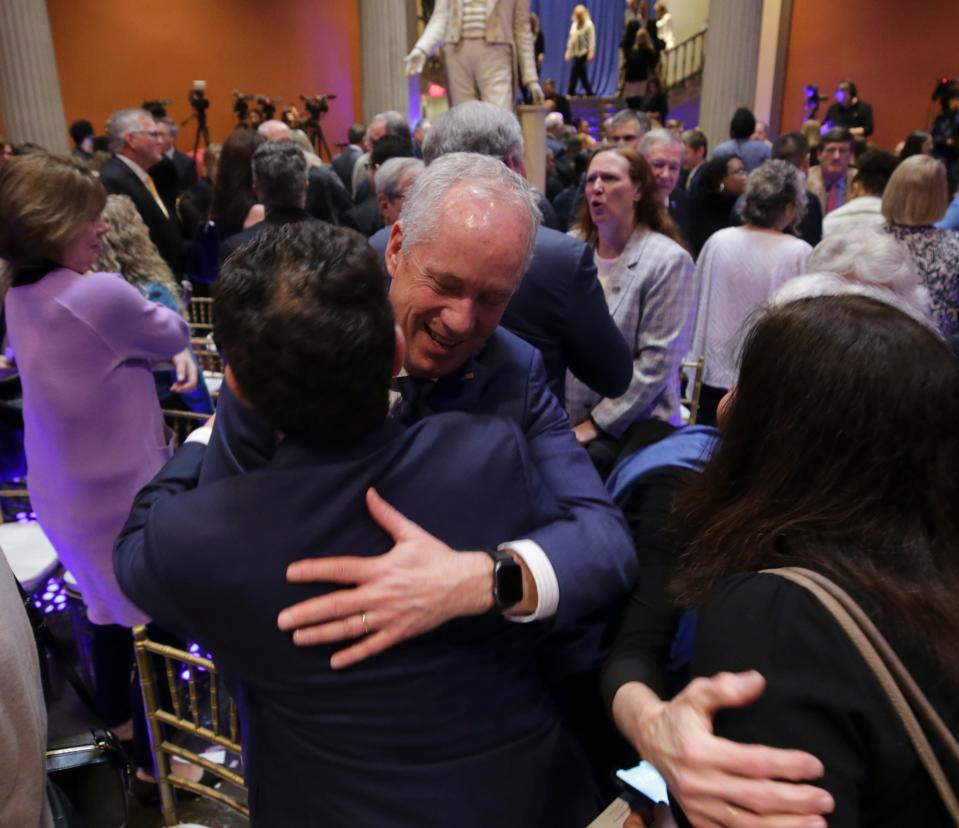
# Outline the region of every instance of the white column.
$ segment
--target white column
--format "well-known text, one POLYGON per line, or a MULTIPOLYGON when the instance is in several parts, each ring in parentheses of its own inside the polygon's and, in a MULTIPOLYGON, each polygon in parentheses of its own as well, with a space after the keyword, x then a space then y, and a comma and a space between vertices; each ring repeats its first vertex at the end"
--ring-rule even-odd
POLYGON ((757 73, 763 5, 763 0, 723 0, 710 3, 700 114, 700 126, 705 132, 712 147, 729 138, 729 122, 735 110, 741 106, 754 107, 757 85, 757 73))
POLYGON ((770 138, 778 136, 784 90, 785 74, 792 0, 765 0, 763 9, 759 51, 757 63, 757 82, 753 111, 757 119, 764 121, 770 126, 770 138))
POLYGON ((541 192, 545 194, 546 158, 546 140, 545 117, 551 111, 548 107, 540 105, 519 105, 516 110, 523 132, 525 152, 524 162, 526 169, 527 178, 531 185, 541 192))
POLYGON ((47 9, 45 0, 0 0, 0 107, 5 125, 6 137, 16 143, 29 141, 55 152, 65 153, 69 151, 64 111, 47 9))
POLYGON ((419 112, 419 77, 407 78, 404 72, 404 60, 416 39, 416 0, 361 0, 360 8, 362 89, 364 119, 367 124, 375 114, 386 110, 395 109, 410 118, 412 98, 414 119, 419 112))

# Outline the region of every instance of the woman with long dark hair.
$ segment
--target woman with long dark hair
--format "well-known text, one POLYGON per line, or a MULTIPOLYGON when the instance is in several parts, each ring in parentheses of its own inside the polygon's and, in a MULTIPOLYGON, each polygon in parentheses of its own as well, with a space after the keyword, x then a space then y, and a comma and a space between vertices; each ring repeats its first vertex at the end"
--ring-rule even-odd
MULTIPOLYGON (((862 295, 801 298, 762 313, 745 340, 738 385, 721 406, 722 441, 708 466, 678 497, 673 521, 685 543, 672 589, 681 605, 698 610, 692 675, 720 675, 728 692, 734 671, 755 687, 712 721, 717 740, 685 753, 677 724, 682 716, 711 718, 711 711, 654 699, 622 652, 618 685, 608 688, 617 724, 642 754, 675 782, 687 815, 697 824, 733 826, 754 818, 779 788, 781 824, 806 824, 813 814, 829 811, 829 826, 946 825, 949 820, 889 701, 865 661, 832 616, 806 589, 762 570, 790 566, 806 568, 829 578, 850 593, 887 639, 953 734, 959 733, 959 497, 959 435, 959 363, 930 328, 888 304, 862 295), (820 773, 780 774, 754 744, 803 751, 822 762, 820 773), (731 772, 739 751, 752 754, 755 780, 738 779, 731 772), (762 778, 769 776, 799 780, 811 780, 830 795, 817 811, 815 789, 762 778), (700 780, 696 790, 681 783, 682 774, 700 780)), ((959 767, 945 762, 946 778, 959 779, 959 767)))
POLYGON ((959 733, 959 481, 959 364, 934 332, 889 305, 868 298, 849 296, 799 300, 774 310, 757 321, 745 344, 738 386, 726 407, 721 446, 702 476, 681 498, 677 515, 691 537, 675 587, 685 604, 700 607, 694 672, 710 675, 718 671, 756 669, 766 677, 766 691, 757 703, 716 720, 716 732, 742 742, 760 741, 807 750, 821 759, 827 772, 820 782, 837 801, 830 825, 944 825, 949 820, 886 698, 866 664, 826 610, 802 588, 760 570, 795 565, 826 575, 852 594, 890 642, 954 734, 959 733))
POLYGON ((637 422, 649 420, 678 424, 680 411, 678 370, 691 336, 694 308, 693 262, 677 241, 677 233, 659 193, 651 167, 641 153, 626 147, 603 147, 593 155, 587 171, 585 193, 578 226, 573 232, 593 248, 599 277, 612 317, 634 352, 634 377, 624 396, 606 400, 570 375, 566 388, 567 405, 578 441, 587 446, 600 472, 608 472, 619 453, 627 431, 637 422))
POLYGON ((253 189, 252 172, 252 156, 257 147, 267 139, 253 129, 238 129, 231 134, 224 144, 219 157, 210 210, 210 219, 215 223, 217 237, 220 242, 244 229, 251 210, 257 202, 253 189))

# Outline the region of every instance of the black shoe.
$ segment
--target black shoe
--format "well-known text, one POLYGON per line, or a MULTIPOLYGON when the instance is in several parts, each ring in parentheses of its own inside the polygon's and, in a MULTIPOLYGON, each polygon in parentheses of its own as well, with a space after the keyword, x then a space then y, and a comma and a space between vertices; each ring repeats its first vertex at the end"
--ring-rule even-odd
MULTIPOLYGON (((156 782, 143 780, 134 773, 131 777, 130 789, 137 801, 146 806, 156 806, 160 803, 159 789, 156 782)), ((198 784, 217 789, 223 781, 221 777, 205 769, 198 784)), ((191 801, 199 798, 199 794, 187 789, 174 786, 174 795, 177 801, 191 801)))

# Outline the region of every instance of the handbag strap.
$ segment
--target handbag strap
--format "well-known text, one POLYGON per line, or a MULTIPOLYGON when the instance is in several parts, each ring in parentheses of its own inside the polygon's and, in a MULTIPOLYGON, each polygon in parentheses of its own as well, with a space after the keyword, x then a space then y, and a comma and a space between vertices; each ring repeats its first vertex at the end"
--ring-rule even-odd
POLYGON ((942 740, 949 754, 959 762, 959 745, 944 723, 886 640, 854 600, 834 582, 819 573, 798 566, 763 570, 763 574, 777 575, 802 586, 814 595, 834 617, 849 637, 875 675, 901 721, 922 763, 927 771, 955 825, 959 827, 959 801, 916 716, 917 711, 942 740))

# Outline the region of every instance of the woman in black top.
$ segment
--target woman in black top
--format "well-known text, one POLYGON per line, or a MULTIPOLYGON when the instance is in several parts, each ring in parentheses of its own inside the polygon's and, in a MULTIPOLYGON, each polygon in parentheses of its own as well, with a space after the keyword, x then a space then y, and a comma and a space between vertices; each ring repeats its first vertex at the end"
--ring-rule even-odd
POLYGON ((744 193, 747 178, 744 164, 737 155, 714 158, 704 164, 688 194, 690 217, 690 240, 696 257, 710 236, 721 229, 739 224, 739 219, 735 211, 737 200, 744 193))
POLYGON ((647 80, 646 91, 638 108, 642 111, 646 112, 652 117, 657 118, 662 125, 666 123, 669 106, 667 94, 662 88, 660 80, 654 75, 647 80))
MULTIPOLYGON (((959 365, 938 336, 895 308, 866 297, 849 295, 800 299, 767 312, 755 324, 744 345, 738 388, 726 402, 721 446, 703 474, 679 496, 675 518, 688 539, 673 588, 681 604, 699 609, 693 674, 757 670, 767 681, 763 694, 747 708, 723 710, 714 720, 717 737, 807 751, 821 759, 825 775, 818 781, 834 802, 829 826, 948 825, 946 812, 887 698, 866 663, 827 610, 803 588, 760 570, 797 565, 826 575, 852 594, 892 645, 953 735, 959 732, 959 521, 955 507, 959 499, 959 438, 954 427, 959 415, 959 365)), ((758 806, 756 798, 705 813, 690 806, 683 802, 695 824, 738 825, 758 806)), ((642 731, 627 682, 616 691, 613 707, 618 723, 633 739, 642 731)), ((959 770, 930 733, 949 780, 959 779, 959 770)))
POLYGON ((633 47, 628 54, 625 62, 623 95, 629 108, 638 110, 642 108, 648 80, 655 75, 655 71, 660 59, 646 29, 638 29, 633 47))

